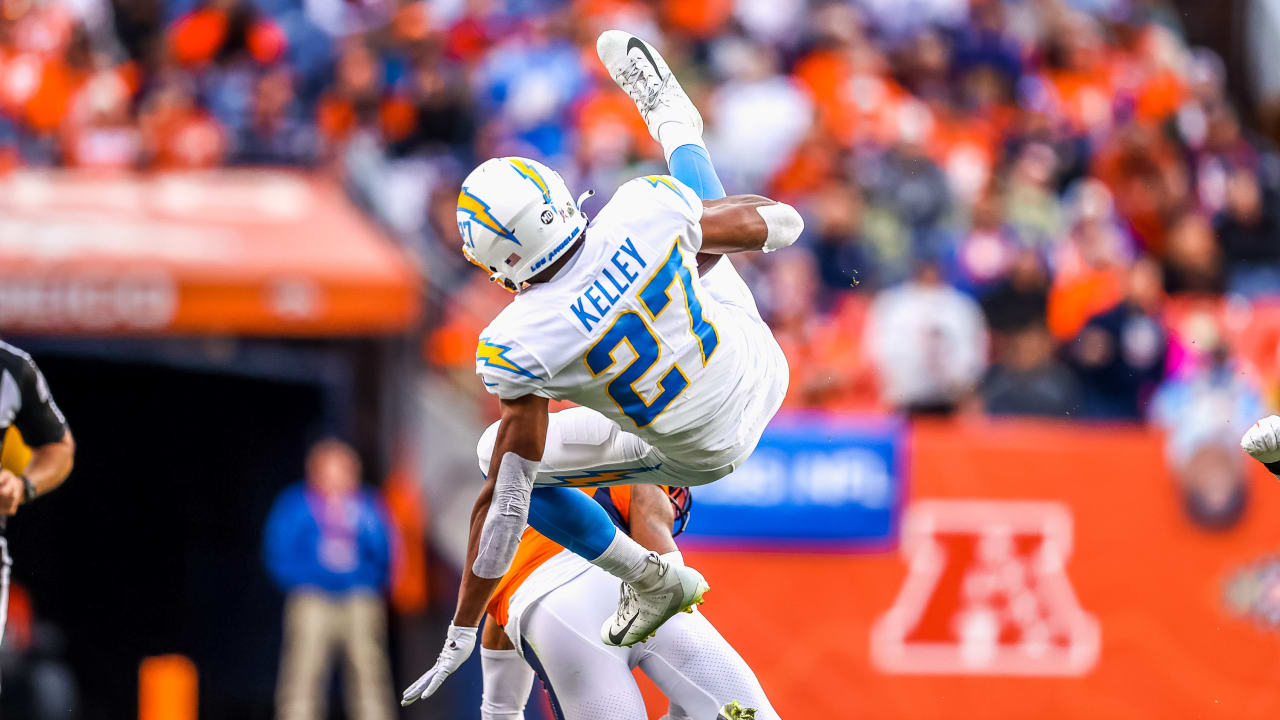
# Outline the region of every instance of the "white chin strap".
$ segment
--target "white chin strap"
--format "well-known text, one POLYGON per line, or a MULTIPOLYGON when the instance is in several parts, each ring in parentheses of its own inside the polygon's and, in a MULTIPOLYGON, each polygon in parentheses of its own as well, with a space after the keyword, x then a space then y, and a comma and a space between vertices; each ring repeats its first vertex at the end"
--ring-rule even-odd
POLYGON ((576 204, 580 213, 582 212, 582 206, 585 200, 595 195, 595 191, 593 189, 589 189, 580 194, 576 200, 576 204))

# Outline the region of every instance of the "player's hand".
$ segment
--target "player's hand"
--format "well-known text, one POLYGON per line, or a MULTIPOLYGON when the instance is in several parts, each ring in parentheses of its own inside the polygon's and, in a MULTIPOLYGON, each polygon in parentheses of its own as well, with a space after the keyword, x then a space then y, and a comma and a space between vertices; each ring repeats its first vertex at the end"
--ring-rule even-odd
POLYGON ((449 675, 456 671, 472 653, 478 631, 477 627, 460 627, 450 624, 444 646, 434 666, 403 692, 400 706, 407 706, 421 699, 425 699, 434 693, 449 675))
POLYGON ((1262 419, 1249 428, 1241 440, 1241 446, 1243 450, 1262 463, 1267 464, 1280 461, 1280 416, 1273 415, 1262 419))
POLYGON ((25 496, 25 484, 21 478, 8 470, 0 470, 0 516, 10 516, 16 513, 25 496))

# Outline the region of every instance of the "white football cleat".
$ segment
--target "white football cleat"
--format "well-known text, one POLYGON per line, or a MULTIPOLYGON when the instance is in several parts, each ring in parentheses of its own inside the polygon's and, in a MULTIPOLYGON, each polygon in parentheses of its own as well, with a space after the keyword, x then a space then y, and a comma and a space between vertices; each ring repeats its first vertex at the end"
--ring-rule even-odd
POLYGON ((1261 463, 1268 464, 1280 461, 1280 416, 1273 415, 1264 418, 1255 423, 1244 435, 1241 440, 1241 448, 1261 463))
POLYGON ((666 562, 655 553, 650 553, 645 578, 636 584, 622 583, 619 605, 616 615, 605 622, 601 630, 601 638, 606 645, 627 647, 646 641, 655 634, 658 628, 678 612, 692 612, 693 606, 704 603, 703 596, 710 588, 701 574, 691 568, 666 562))
POLYGON ((602 33, 597 40, 597 54, 605 68, 620 88, 632 98, 645 121, 652 137, 661 142, 658 131, 662 124, 669 121, 679 122, 693 127, 700 136, 703 130, 703 118, 685 92, 658 51, 642 39, 621 30, 609 30, 602 33))

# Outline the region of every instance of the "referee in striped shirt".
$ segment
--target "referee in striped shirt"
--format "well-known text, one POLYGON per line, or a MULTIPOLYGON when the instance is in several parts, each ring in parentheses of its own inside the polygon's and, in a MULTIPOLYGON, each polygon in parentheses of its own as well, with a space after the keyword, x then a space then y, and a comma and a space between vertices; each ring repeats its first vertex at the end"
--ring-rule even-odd
POLYGON ((32 451, 29 463, 20 475, 5 469, 0 469, 0 640, 2 642, 7 611, 11 561, 3 532, 8 517, 16 514, 22 507, 59 486, 71 471, 74 454, 74 442, 64 416, 54 401, 45 379, 30 356, 22 350, 0 341, 0 453, 3 449, 4 436, 10 426, 15 427, 32 451))

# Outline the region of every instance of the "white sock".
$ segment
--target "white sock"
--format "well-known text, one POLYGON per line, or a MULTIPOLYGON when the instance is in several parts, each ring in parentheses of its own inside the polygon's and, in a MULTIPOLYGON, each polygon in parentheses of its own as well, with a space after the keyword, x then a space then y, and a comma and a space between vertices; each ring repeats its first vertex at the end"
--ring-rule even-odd
POLYGON ((616 531, 612 541, 603 553, 591 562, 627 583, 635 583, 644 577, 650 565, 646 560, 651 553, 621 531, 616 531))
POLYGON ((672 153, 679 147, 691 144, 706 149, 702 136, 694 127, 685 123, 676 121, 667 121, 661 124, 658 131, 659 140, 663 148, 665 158, 669 163, 672 153))
POLYGON ((676 550, 671 552, 665 553, 660 555, 661 559, 671 565, 676 566, 683 566, 684 563, 681 551, 676 550))
POLYGON ((482 660, 483 686, 482 701, 480 711, 481 720, 523 720, 525 707, 533 681, 534 672, 515 649, 507 650, 495 650, 481 647, 480 651, 482 660))

